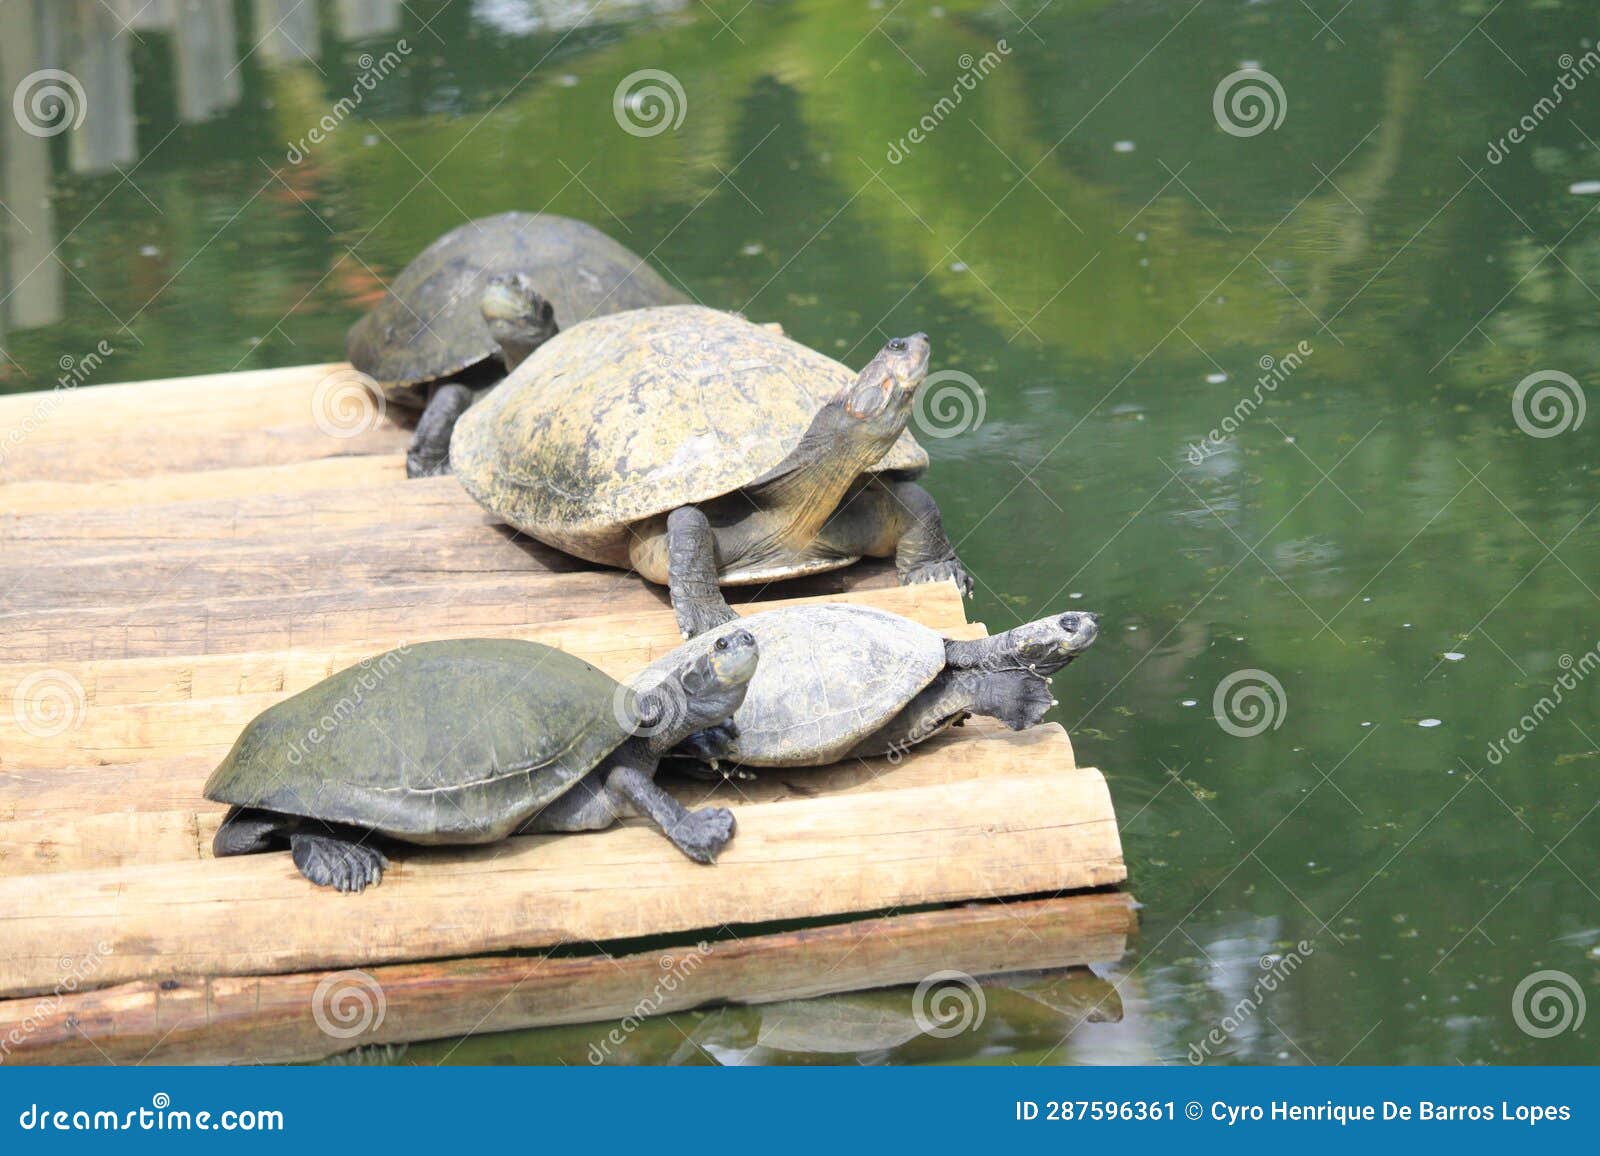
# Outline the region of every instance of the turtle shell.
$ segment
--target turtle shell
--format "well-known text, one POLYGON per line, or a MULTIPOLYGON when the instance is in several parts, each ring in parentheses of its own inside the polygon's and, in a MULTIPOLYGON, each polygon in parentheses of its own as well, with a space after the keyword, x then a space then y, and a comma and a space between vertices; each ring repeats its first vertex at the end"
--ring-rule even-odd
POLYGON ((436 240, 401 272, 380 302, 349 330, 346 356, 357 369, 373 378, 393 401, 421 406, 426 400, 426 384, 460 373, 499 355, 497 346, 481 316, 480 299, 487 280, 494 275, 523 272, 554 308, 557 324, 563 329, 594 316, 688 300, 635 253, 586 223, 560 216, 511 212, 467 222, 436 240))
POLYGON ((820 765, 837 761, 896 715, 946 667, 945 640, 940 634, 904 617, 862 606, 834 604, 784 608, 743 617, 692 639, 653 664, 637 681, 645 685, 685 669, 727 632, 747 628, 756 638, 762 659, 733 720, 739 732, 729 752, 734 761, 755 766, 820 765))
MULTIPOLYGON (((608 565, 628 566, 629 526, 685 505, 736 493, 778 465, 794 449, 823 404, 854 382, 858 374, 835 360, 731 313, 685 304, 598 318, 557 334, 459 420, 451 444, 451 467, 467 490, 491 512, 529 534, 569 553, 608 565)), ((872 469, 915 475, 927 469, 927 454, 907 431, 872 469)))
POLYGON ((415 843, 485 843, 505 836, 541 806, 562 794, 629 737, 613 707, 618 684, 596 668, 559 650, 528 641, 473 639, 421 643, 363 661, 264 711, 248 725, 204 788, 207 799, 373 829, 415 843))

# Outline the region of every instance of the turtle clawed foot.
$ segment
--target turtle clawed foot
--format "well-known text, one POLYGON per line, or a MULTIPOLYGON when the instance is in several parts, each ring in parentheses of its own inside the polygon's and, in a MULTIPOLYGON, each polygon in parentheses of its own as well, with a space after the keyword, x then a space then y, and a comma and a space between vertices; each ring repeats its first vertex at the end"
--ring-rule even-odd
POLYGON ((327 836, 298 833, 292 837, 291 844, 293 861, 302 874, 315 885, 331 887, 341 892, 358 892, 381 881, 384 869, 389 865, 386 857, 377 848, 327 836))
POLYGON ((680 632, 685 639, 690 639, 736 619, 738 615, 725 603, 697 602, 678 601, 673 605, 680 632))
POLYGON ((971 596, 975 588, 975 582, 957 559, 952 557, 947 559, 917 564, 902 571, 900 575, 900 584, 905 585, 945 581, 953 581, 963 595, 971 596))
POLYGON ((1013 673, 993 676, 993 701, 986 704, 989 713, 1010 729, 1020 731, 1039 724, 1056 701, 1044 680, 1034 675, 1013 673))
POLYGON ((436 456, 412 451, 407 453, 406 470, 408 479, 424 478, 448 475, 451 471, 448 456, 436 456))
POLYGON ((732 838, 736 824, 732 812, 725 808, 718 807, 703 809, 689 813, 685 818, 666 833, 673 843, 686 855, 694 861, 705 864, 714 863, 718 855, 732 838))

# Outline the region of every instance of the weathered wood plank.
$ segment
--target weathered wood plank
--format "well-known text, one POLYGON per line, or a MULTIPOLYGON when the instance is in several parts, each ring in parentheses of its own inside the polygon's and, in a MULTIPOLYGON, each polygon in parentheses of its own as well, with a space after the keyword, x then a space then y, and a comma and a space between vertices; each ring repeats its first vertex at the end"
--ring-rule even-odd
MULTIPOLYGON (((413 638, 488 635, 529 623, 664 611, 669 604, 664 590, 621 571, 578 570, 551 587, 539 586, 525 573, 499 577, 457 576, 453 582, 416 586, 404 572, 377 586, 273 592, 205 601, 122 602, 71 610, 55 608, 0 614, 0 663, 49 664, 96 659, 177 656, 356 644, 379 650, 413 638)), ((895 586, 893 565, 869 560, 844 570, 771 586, 732 588, 726 592, 736 608, 776 599, 836 594, 845 590, 879 590, 895 586)))
POLYGON ((318 972, 235 978, 186 977, 0 1002, 0 1048, 7 1059, 26 1063, 83 1064, 134 1062, 177 1064, 308 1061, 352 1047, 566 1024, 603 1023, 637 1015, 642 1003, 655 1015, 719 1003, 758 1004, 916 982, 937 971, 953 969, 975 977, 1120 959, 1135 921, 1129 896, 1101 893, 998 904, 985 903, 712 942, 618 957, 493 957, 375 967, 362 974, 318 972), (371 1014, 329 1018, 340 992, 357 1001, 366 992, 371 1014), (317 1022, 318 1009, 340 1035, 329 1035, 317 1022))
POLYGON ((140 477, 95 481, 66 479, 51 481, 28 480, 0 483, 0 516, 57 516, 76 511, 119 509, 134 513, 136 507, 194 502, 199 494, 210 500, 234 499, 258 495, 285 495, 317 491, 346 491, 394 484, 406 479, 403 453, 327 457, 278 465, 171 472, 140 477))
MULTIPOLYGON (((0 769, 61 767, 82 763, 115 763, 202 753, 219 757, 251 718, 276 702, 378 652, 361 644, 236 655, 68 662, 43 669, 31 663, 0 665, 0 700, 14 704, 11 718, 0 717, 0 769)), ((681 642, 672 615, 658 611, 644 614, 497 629, 496 636, 531 639, 564 649, 621 678, 643 667, 681 642)), ((965 625, 960 598, 950 583, 880 591, 871 604, 898 611, 934 629, 969 638, 975 629, 965 625)), ((474 632, 444 630, 427 637, 469 636, 474 632)), ((863 601, 859 594, 842 600, 863 601)))
POLYGON ((10 952, 0 963, 0 997, 49 992, 60 977, 60 960, 98 958, 95 981, 103 984, 186 975, 253 975, 434 958, 674 933, 722 926, 827 917, 897 907, 1100 887, 1125 879, 1115 818, 1103 777, 1089 768, 1053 775, 1026 774, 789 802, 738 804, 739 833, 714 868, 692 864, 653 831, 633 824, 591 834, 523 837, 482 848, 413 851, 396 857, 382 884, 354 897, 315 889, 295 872, 287 853, 0 879, 0 933, 10 952))
MULTIPOLYGON (((203 799, 202 789, 219 756, 186 757, 109 766, 12 772, 0 778, 0 877, 210 858, 211 841, 226 809, 203 799)), ((855 792, 968 781, 991 774, 1059 773, 1075 768, 1073 751, 1064 731, 1053 724, 1014 734, 987 720, 974 720, 958 730, 936 737, 897 767, 885 760, 855 760, 831 767, 762 771, 756 779, 716 784, 665 773, 661 782, 688 806, 700 806, 710 802, 775 802, 855 792)))

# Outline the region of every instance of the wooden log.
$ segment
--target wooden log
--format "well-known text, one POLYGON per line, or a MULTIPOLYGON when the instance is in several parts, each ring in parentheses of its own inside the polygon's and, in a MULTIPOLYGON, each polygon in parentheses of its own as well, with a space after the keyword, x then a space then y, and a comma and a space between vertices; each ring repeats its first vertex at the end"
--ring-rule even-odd
POLYGON ((210 493, 207 473, 197 474, 188 500, 141 506, 37 513, 0 520, 0 540, 6 541, 5 567, 86 562, 150 550, 242 548, 257 542, 280 547, 284 539, 336 536, 381 529, 395 535, 435 527, 489 529, 500 521, 476 503, 452 477, 407 480, 402 476, 379 484, 306 491, 268 492, 221 498, 210 493))
MULTIPOLYGON (((0 879, 0 928, 9 952, 0 962, 0 998, 52 991, 63 959, 96 960, 95 982, 103 984, 191 975, 255 975, 433 958, 670 934, 721 926, 830 917, 890 908, 1096 888, 1125 879, 1115 818, 1102 775, 1083 768, 1062 774, 985 776, 966 782, 734 807, 740 830, 715 867, 698 866, 677 853, 657 832, 633 824, 591 834, 523 837, 482 848, 419 850, 396 856, 382 884, 353 897, 315 888, 297 874, 286 853, 0 879)), ((969 744, 974 752, 1000 744, 969 744)))
POLYGON ((0 484, 0 516, 54 516, 77 511, 117 509, 133 512, 135 507, 193 502, 198 494, 212 500, 244 498, 255 495, 285 495, 318 491, 344 491, 391 485, 405 479, 404 454, 369 454, 357 456, 335 456, 274 466, 257 466, 167 473, 102 481, 58 480, 52 481, 24 480, 0 484))
POLYGON ((68 1064, 124 1063, 191 1064, 310 1061, 353 1047, 567 1024, 595 1023, 601 1058, 611 1022, 640 1013, 663 1014, 719 1003, 757 1004, 918 982, 934 972, 951 969, 979 976, 1118 960, 1135 923, 1129 896, 1100 893, 998 904, 984 903, 683 946, 624 956, 492 957, 374 967, 363 973, 316 972, 254 977, 185 977, 0 1002, 0 1056, 12 1062, 68 1064), (317 1010, 338 1034, 330 1035, 318 1024, 317 1010))
MULTIPOLYGON (((0 783, 0 877, 209 858, 212 839, 226 809, 203 799, 202 788, 219 757, 188 757, 111 766, 8 773, 0 783)), ((661 782, 686 805, 696 807, 712 802, 773 802, 855 792, 966 781, 984 773, 1058 773, 1076 766, 1064 731, 1052 724, 1013 734, 988 720, 974 720, 958 730, 934 738, 897 768, 886 760, 853 760, 833 767, 762 771, 756 779, 717 784, 666 773, 661 782), (970 749, 1000 743, 1005 749, 970 749)))
POLYGON ((348 365, 332 364, 4 396, 0 398, 0 431, 19 432, 0 467, 0 481, 97 482, 175 472, 282 464, 332 457, 403 452, 411 435, 362 394, 348 365))
MULTIPOLYGON (((375 653, 365 646, 344 645, 250 654, 62 663, 43 670, 32 664, 0 665, 0 700, 13 703, 12 720, 0 715, 0 769, 39 768, 171 758, 188 753, 221 757, 247 722, 269 706, 375 653), (30 719, 49 720, 52 725, 31 727, 21 724, 30 719)), ((682 642, 670 613, 649 613, 497 630, 497 636, 531 639, 566 650, 620 678, 637 671, 682 642)), ((930 584, 879 592, 869 604, 897 611, 954 637, 972 637, 983 628, 964 625, 960 596, 951 584, 930 584)), ((430 637, 471 636, 447 629, 430 637)))
MULTIPOLYGON (((382 650, 408 639, 451 636, 493 636, 518 625, 665 610, 669 604, 664 590, 622 571, 575 571, 563 582, 545 586, 530 581, 527 573, 496 577, 457 576, 453 582, 414 586, 403 573, 377 586, 275 592, 194 602, 124 603, 70 610, 51 608, 0 615, 0 663, 30 663, 40 666, 97 659, 197 655, 352 644, 382 650)), ((895 586, 893 565, 869 560, 844 570, 765 587, 733 587, 726 592, 736 608, 776 599, 835 594, 847 590, 881 590, 895 586)))

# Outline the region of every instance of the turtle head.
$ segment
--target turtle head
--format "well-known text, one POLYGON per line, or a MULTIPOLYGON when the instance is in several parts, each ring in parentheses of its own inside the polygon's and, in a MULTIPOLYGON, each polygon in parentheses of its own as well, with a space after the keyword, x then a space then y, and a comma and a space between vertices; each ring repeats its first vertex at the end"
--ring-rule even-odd
POLYGON ((926 334, 919 332, 909 336, 890 339, 861 372, 856 380, 840 397, 842 412, 852 421, 875 437, 892 440, 898 437, 909 419, 916 392, 926 375, 930 354, 930 343, 926 334))
POLYGON ((993 645, 988 666, 1007 669, 1023 668, 1044 676, 1050 675, 1064 667, 1093 644, 1098 635, 1098 613, 1072 611, 1043 618, 1008 631, 988 641, 993 645))
POLYGON ((482 316, 491 335, 499 346, 508 372, 558 332, 553 306, 534 288, 531 278, 521 273, 492 276, 485 286, 480 301, 482 316))
POLYGON ((739 709, 758 664, 759 651, 754 635, 747 629, 737 628, 721 633, 706 651, 692 662, 678 678, 684 705, 681 723, 674 728, 675 734, 659 736, 664 740, 662 750, 669 749, 691 733, 726 722, 739 709))

